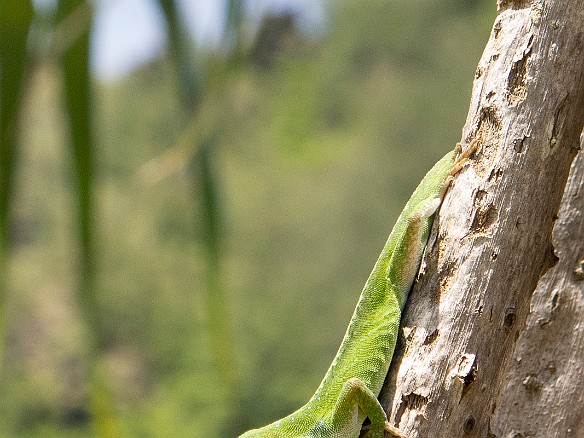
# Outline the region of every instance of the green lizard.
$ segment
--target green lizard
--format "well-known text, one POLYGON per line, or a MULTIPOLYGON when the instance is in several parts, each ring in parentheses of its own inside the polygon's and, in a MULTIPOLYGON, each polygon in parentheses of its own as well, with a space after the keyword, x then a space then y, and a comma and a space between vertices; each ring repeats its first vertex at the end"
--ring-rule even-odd
POLYGON ((302 438, 349 438, 358 437, 365 417, 370 419, 365 436, 369 438, 383 438, 385 431, 399 437, 403 437, 399 430, 388 423, 386 414, 377 399, 390 365, 398 333, 401 314, 417 272, 428 238, 433 218, 454 175, 460 170, 477 147, 476 139, 463 154, 459 145, 436 163, 423 179, 412 195, 398 219, 364 287, 345 335, 337 354, 320 385, 308 403, 290 415, 264 427, 246 432, 239 438, 302 438))

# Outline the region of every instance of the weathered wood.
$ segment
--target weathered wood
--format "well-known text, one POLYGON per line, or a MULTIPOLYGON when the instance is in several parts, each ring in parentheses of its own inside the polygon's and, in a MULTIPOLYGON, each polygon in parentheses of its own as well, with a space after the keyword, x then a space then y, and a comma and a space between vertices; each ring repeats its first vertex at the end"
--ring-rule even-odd
POLYGON ((573 164, 559 214, 552 233, 553 244, 558 261, 541 279, 531 299, 530 310, 525 329, 520 334, 504 383, 491 424, 494 435, 502 437, 584 437, 584 214, 584 143, 573 164))
POLYGON ((477 69, 467 121, 462 133, 466 143, 477 137, 482 144, 469 166, 458 175, 439 212, 427 251, 418 283, 414 287, 403 321, 404 340, 380 398, 387 408, 390 420, 410 437, 584 437, 582 418, 584 379, 583 330, 584 282, 577 272, 577 261, 584 257, 582 158, 574 168, 561 213, 559 208, 571 165, 579 148, 579 136, 584 125, 584 1, 501 1, 492 33, 477 69))

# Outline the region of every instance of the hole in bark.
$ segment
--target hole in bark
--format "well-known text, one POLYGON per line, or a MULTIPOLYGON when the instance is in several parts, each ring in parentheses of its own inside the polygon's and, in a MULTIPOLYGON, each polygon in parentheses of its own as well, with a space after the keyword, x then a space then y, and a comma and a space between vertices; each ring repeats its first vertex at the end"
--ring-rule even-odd
POLYGON ((490 175, 489 176, 489 182, 493 182, 497 181, 501 178, 503 174, 503 170, 501 168, 497 168, 492 170, 490 175))
POLYGON ((514 139, 513 142, 513 146, 516 153, 521 153, 524 151, 525 147, 525 143, 528 137, 526 136, 524 136, 520 139, 514 139))
POLYGON ((414 393, 408 394, 402 394, 400 403, 396 413, 396 419, 401 419, 404 414, 406 410, 415 410, 420 414, 424 415, 427 406, 429 401, 427 397, 414 393))
MULTIPOLYGON (((501 121, 498 115, 496 108, 488 106, 485 106, 481 108, 479 115, 479 120, 477 130, 477 134, 481 132, 491 133, 493 134, 498 132, 501 128, 501 121)), ((482 135, 483 138, 488 137, 488 135, 482 135)))
POLYGON ((505 328, 509 329, 513 326, 515 322, 517 317, 515 308, 508 308, 505 315, 504 320, 504 324, 505 328))
POLYGON ((463 427, 463 431, 468 434, 469 433, 470 433, 474 430, 476 423, 476 421, 474 417, 472 415, 465 420, 463 427))
POLYGON ((476 232, 486 232, 496 221, 498 217, 498 213, 496 209, 492 206, 487 206, 486 208, 477 210, 472 221, 470 229, 476 232))
POLYGON ((423 345, 428 345, 434 342, 437 338, 439 334, 439 330, 437 329, 436 328, 433 332, 426 336, 425 340, 423 341, 423 345))
POLYGON ((479 190, 481 189, 477 190, 475 197, 476 202, 483 202, 483 200, 487 199, 488 193, 484 190, 479 190))
POLYGON ((428 403, 428 398, 416 393, 411 393, 403 396, 401 401, 405 402, 406 407, 411 410, 415 410, 420 411, 424 409, 428 403))
POLYGON ((524 379, 522 383, 526 390, 530 392, 535 392, 540 391, 543 385, 542 383, 536 375, 532 374, 530 374, 524 379))

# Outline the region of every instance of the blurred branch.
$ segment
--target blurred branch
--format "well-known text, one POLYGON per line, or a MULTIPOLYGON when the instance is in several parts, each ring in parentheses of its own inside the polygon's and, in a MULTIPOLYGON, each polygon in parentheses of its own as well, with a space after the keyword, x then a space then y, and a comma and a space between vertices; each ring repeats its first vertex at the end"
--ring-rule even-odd
POLYGON ((188 165, 199 152, 202 146, 204 140, 210 138, 217 128, 219 109, 216 96, 207 95, 202 102, 199 109, 183 131, 174 145, 159 155, 153 158, 141 166, 135 176, 136 180, 147 186, 153 186, 168 177, 187 168, 188 165))
POLYGON ((6 297, 6 274, 7 254, 9 247, 10 204, 13 191, 14 168, 17 154, 16 148, 19 111, 22 103, 22 93, 26 78, 25 74, 27 59, 27 39, 33 16, 33 9, 30 0, 3 0, 0 4, 0 362, 3 355, 4 321, 4 305, 6 297))

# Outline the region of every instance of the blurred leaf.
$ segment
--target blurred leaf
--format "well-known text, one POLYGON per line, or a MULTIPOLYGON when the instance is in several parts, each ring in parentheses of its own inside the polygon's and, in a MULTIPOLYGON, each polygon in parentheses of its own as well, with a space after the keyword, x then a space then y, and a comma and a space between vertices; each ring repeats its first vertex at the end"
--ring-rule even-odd
POLYGON ((223 255, 222 243, 224 231, 222 225, 222 216, 216 178, 212 166, 212 152, 216 149, 217 139, 216 135, 204 141, 198 153, 193 157, 193 173, 195 189, 198 189, 199 201, 201 208, 201 229, 208 262, 206 277, 206 314, 211 342, 211 349, 220 380, 224 389, 227 401, 232 409, 231 421, 220 426, 221 436, 233 436, 238 430, 238 424, 242 423, 242 419, 237 416, 241 413, 237 409, 240 393, 238 389, 237 363, 235 353, 235 342, 227 302, 227 291, 224 285, 222 265, 223 255))
MULTIPOLYGON (((80 297, 85 317, 90 325, 95 344, 93 348, 98 351, 104 348, 107 340, 100 338, 103 330, 99 315, 95 291, 94 278, 95 272, 93 224, 94 204, 92 189, 94 174, 94 153, 90 101, 91 97, 89 63, 89 27, 82 34, 68 45, 67 51, 62 54, 61 63, 63 68, 66 115, 69 122, 70 138, 76 187, 78 218, 77 225, 79 229, 81 257, 80 261, 81 275, 80 297)), ((58 15, 62 22, 81 8, 87 8, 87 2, 80 0, 60 0, 58 10, 58 15)))
POLYGON ((201 197, 202 213, 203 217, 202 219, 203 225, 205 246, 208 252, 208 256, 213 266, 219 266, 221 239, 221 215, 219 209, 219 205, 217 185, 214 174, 212 170, 211 157, 211 153, 217 142, 215 137, 206 140, 202 146, 194 161, 195 173, 198 177, 198 184, 200 188, 199 196, 201 197))
POLYGON ((196 108, 200 102, 203 91, 203 81, 201 71, 194 63, 194 58, 195 52, 192 48, 189 40, 181 24, 179 14, 175 0, 158 0, 165 17, 168 30, 168 44, 171 58, 175 62, 181 83, 181 91, 180 95, 184 105, 190 109, 196 108))
POLYGON ((207 299, 208 313, 207 317, 212 341, 212 348, 221 378, 223 379, 228 390, 232 390, 236 379, 236 373, 233 335, 230 328, 226 302, 225 291, 222 282, 222 271, 221 267, 223 231, 217 184, 212 167, 212 152, 216 143, 216 138, 210 138, 205 142, 193 161, 195 184, 200 201, 201 209, 202 235, 208 259, 207 280, 207 299))
MULTIPOLYGON (((66 15, 63 16, 64 10, 60 10, 58 24, 53 24, 54 27, 47 54, 56 58, 59 57, 68 51, 70 47, 84 37, 87 33, 91 24, 93 9, 91 3, 86 1, 73 5, 73 1, 67 8, 66 15)), ((50 24, 53 18, 40 16, 40 22, 46 21, 46 24, 50 24)))
POLYGON ((11 196, 13 192, 13 181, 19 109, 21 104, 22 90, 25 80, 25 71, 27 55, 27 38, 33 15, 32 3, 28 0, 3 0, 0 4, 0 361, 3 351, 4 308, 6 280, 5 270, 7 253, 9 244, 9 211, 11 196))
MULTIPOLYGON (((185 112, 192 119, 192 123, 187 126, 181 136, 190 140, 189 149, 199 151, 191 154, 195 189, 198 195, 201 208, 201 226, 204 245, 207 255, 206 291, 207 297, 207 317, 211 342, 211 348, 221 381, 225 384, 227 397, 236 397, 236 366, 233 334, 231 329, 225 289, 223 285, 221 264, 222 258, 222 238, 220 203, 218 197, 216 180, 212 170, 212 153, 217 143, 216 127, 220 118, 219 113, 209 110, 208 106, 215 107, 218 93, 211 93, 215 89, 203 88, 200 81, 192 81, 197 77, 192 66, 193 51, 188 50, 187 39, 180 22, 176 4, 173 0, 159 0, 167 21, 171 59, 178 68, 181 86, 180 92, 185 112), (206 137, 201 134, 209 132, 206 137), (204 102, 210 102, 205 107, 204 102)), ((226 84, 220 80, 225 79, 223 66, 219 65, 215 72, 214 83, 219 89, 226 84)), ((234 8, 238 2, 230 1, 228 19, 234 27, 240 20, 232 14, 240 15, 234 8)), ((176 145, 172 150, 177 150, 176 145)))
POLYGON ((238 58, 243 49, 242 44, 242 33, 243 13, 243 2, 240 0, 227 0, 227 18, 225 26, 225 38, 228 49, 233 53, 233 57, 238 58))
POLYGON ((81 0, 60 0, 57 13, 61 23, 71 23, 71 28, 63 24, 59 27, 65 35, 70 35, 68 28, 77 39, 68 40, 61 58, 63 68, 66 114, 69 122, 77 199, 78 221, 80 244, 80 273, 79 298, 85 321, 89 326, 91 381, 92 417, 96 432, 99 437, 115 437, 119 436, 114 403, 105 374, 99 371, 100 357, 107 348, 106 328, 101 317, 97 298, 94 229, 95 201, 93 195, 93 183, 95 170, 94 147, 92 125, 90 72, 89 57, 89 25, 92 20, 87 20, 87 27, 79 29, 76 25, 77 21, 69 17, 78 17, 81 11, 91 11, 89 2, 81 0))

